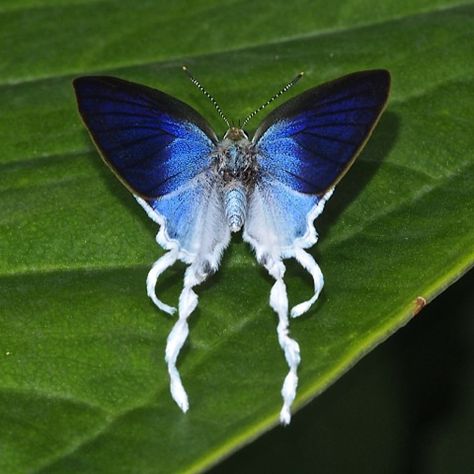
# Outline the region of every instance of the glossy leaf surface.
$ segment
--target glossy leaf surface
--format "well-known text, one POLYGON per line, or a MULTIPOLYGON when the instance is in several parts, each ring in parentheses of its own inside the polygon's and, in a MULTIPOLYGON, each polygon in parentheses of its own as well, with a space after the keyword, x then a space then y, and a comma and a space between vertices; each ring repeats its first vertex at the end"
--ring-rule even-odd
MULTIPOLYGON (((192 319, 190 340, 179 365, 190 396, 191 410, 184 416, 170 398, 162 351, 173 320, 158 311, 146 297, 145 278, 150 265, 162 253, 153 240, 157 229, 101 161, 82 126, 75 106, 71 82, 74 77, 87 74, 109 74, 155 87, 181 99, 200 111, 220 134, 225 129, 212 108, 179 69, 185 62, 234 120, 244 117, 299 71, 305 70, 305 78, 287 96, 355 70, 388 68, 394 80, 389 105, 365 150, 340 184, 317 225, 321 238, 313 253, 325 274, 326 286, 318 304, 307 316, 291 323, 292 335, 299 341, 303 357, 296 408, 316 396, 359 359, 413 316, 417 296, 430 300, 466 271, 474 262, 474 172, 472 124, 474 120, 473 76, 474 4, 445 1, 381 2, 348 1, 331 4, 310 1, 261 3, 209 1, 187 2, 63 0, 3 0, 0 10, 3 59, 0 63, 1 216, 0 221, 0 472, 197 472, 275 424, 280 406, 280 386, 287 369, 275 336, 276 321, 267 301, 271 284, 239 237, 233 240, 220 272, 200 290, 200 309, 192 319)), ((311 294, 311 281, 292 263, 286 274, 291 302, 303 301, 311 294)), ((176 301, 182 284, 182 267, 176 267, 161 281, 161 294, 166 301, 176 301)))

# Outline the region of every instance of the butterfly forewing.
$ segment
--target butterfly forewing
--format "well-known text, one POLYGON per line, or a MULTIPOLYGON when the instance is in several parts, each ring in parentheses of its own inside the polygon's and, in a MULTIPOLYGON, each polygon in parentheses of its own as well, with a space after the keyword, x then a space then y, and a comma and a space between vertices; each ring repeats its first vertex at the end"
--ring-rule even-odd
POLYGON ((268 174, 296 191, 321 195, 336 184, 353 162, 369 137, 385 106, 390 88, 390 74, 384 70, 375 70, 355 73, 311 89, 288 101, 270 113, 257 130, 253 139, 257 147, 260 172, 268 174))
POLYGON ((145 198, 156 198, 176 190, 210 166, 209 155, 217 139, 214 133, 203 117, 188 105, 160 91, 112 77, 104 76, 91 76, 75 79, 74 84, 80 113, 94 141, 106 162, 130 190, 135 194, 145 198))

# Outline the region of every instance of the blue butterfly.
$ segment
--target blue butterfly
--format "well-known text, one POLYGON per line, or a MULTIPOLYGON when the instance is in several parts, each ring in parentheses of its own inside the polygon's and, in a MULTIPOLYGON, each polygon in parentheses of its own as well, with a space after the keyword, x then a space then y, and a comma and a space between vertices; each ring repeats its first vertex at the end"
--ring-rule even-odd
POLYGON ((317 235, 313 223, 332 194, 334 187, 352 164, 366 142, 385 108, 390 88, 390 73, 385 70, 373 70, 354 73, 310 89, 280 105, 267 116, 250 140, 243 129, 251 118, 298 81, 301 74, 245 119, 241 128, 231 126, 212 96, 183 67, 193 82, 213 103, 229 129, 220 141, 207 121, 195 110, 179 100, 152 88, 108 76, 81 77, 73 81, 80 114, 105 162, 132 193, 151 219, 160 225, 156 240, 167 252, 154 263, 147 277, 147 292, 157 307, 171 315, 176 309, 157 299, 155 288, 159 275, 178 260, 188 263, 179 302, 179 317, 167 339, 166 354, 172 396, 184 413, 189 408, 188 399, 176 366, 176 360, 189 332, 187 320, 199 301, 193 288, 217 270, 223 252, 230 242, 231 234, 243 228, 243 238, 255 251, 257 259, 275 280, 269 302, 279 319, 277 334, 289 367, 282 389, 283 405, 279 418, 284 425, 291 419, 290 408, 296 394, 300 350, 296 341, 289 337, 288 300, 283 277, 285 272, 284 259, 295 258, 312 276, 315 292, 310 299, 293 307, 290 312, 293 318, 306 312, 317 299, 323 285, 323 275, 313 257, 305 250, 316 243, 317 235))

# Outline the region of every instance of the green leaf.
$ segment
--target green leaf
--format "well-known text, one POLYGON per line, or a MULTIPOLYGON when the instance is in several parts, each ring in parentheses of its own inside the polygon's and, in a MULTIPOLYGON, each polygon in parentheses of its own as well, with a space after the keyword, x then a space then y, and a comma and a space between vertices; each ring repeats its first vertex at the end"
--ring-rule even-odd
MULTIPOLYGON (((204 469, 277 422, 281 384, 287 369, 275 335, 276 318, 267 304, 271 283, 239 237, 234 238, 218 274, 199 290, 200 305, 191 322, 191 336, 178 363, 192 404, 184 416, 170 398, 163 351, 173 319, 158 312, 145 295, 144 283, 149 266, 162 252, 153 241, 157 229, 98 158, 77 115, 70 80, 79 74, 106 73, 141 82, 175 95, 200 110, 221 134, 224 130, 212 107, 178 69, 185 62, 234 120, 243 117, 302 69, 306 77, 288 95, 352 71, 382 67, 391 70, 394 84, 389 106, 366 149, 338 188, 317 225, 322 240, 312 251, 325 274, 326 287, 311 313, 291 323, 292 334, 300 343, 303 358, 296 408, 315 397, 366 353, 413 317, 419 295, 429 301, 474 264, 473 137, 474 108, 473 85, 474 2, 447 1, 373 2, 369 1, 321 2, 180 1, 4 0, 0 8, 0 26, 3 55, 0 65, 1 214, 0 225, 0 472, 193 472, 204 469)), ((290 261, 286 277, 291 302, 299 302, 311 295, 311 280, 290 261)), ((167 303, 178 300, 184 266, 177 266, 162 278, 158 292, 167 303)))

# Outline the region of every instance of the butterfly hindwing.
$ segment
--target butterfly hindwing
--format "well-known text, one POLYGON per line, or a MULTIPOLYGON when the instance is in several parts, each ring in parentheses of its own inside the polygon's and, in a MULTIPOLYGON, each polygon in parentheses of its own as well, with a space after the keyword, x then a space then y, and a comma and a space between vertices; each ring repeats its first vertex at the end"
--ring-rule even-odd
POLYGON ((321 200, 319 196, 300 193, 291 189, 285 184, 264 176, 256 184, 250 199, 247 213, 244 237, 248 242, 254 242, 256 250, 262 246, 267 249, 267 253, 284 256, 287 249, 290 253, 295 241, 305 239, 309 233, 308 224, 308 216, 321 200))
POLYGON ((94 141, 106 162, 130 190, 136 195, 146 198, 155 198, 174 191, 198 174, 210 166, 209 155, 217 139, 214 133, 203 117, 188 105, 160 91, 141 85, 108 76, 91 76, 75 79, 74 84, 80 113, 94 141))
MULTIPOLYGON (((139 201, 148 212, 152 212, 161 217, 162 227, 166 229, 166 239, 170 242, 179 242, 180 249, 183 253, 183 260, 188 261, 199 259, 203 262, 208 262, 212 267, 217 266, 217 258, 222 250, 226 247, 230 239, 230 230, 227 223, 219 185, 211 172, 206 171, 198 175, 179 189, 158 199, 146 201, 148 206, 144 206, 143 201, 139 201)), ((160 238, 160 243, 166 248, 170 247, 165 240, 160 238)))
POLYGON ((295 190, 304 193, 323 195, 327 191, 334 186, 351 165, 370 135, 384 108, 389 94, 390 78, 388 71, 382 70, 373 70, 354 73, 309 90, 283 104, 268 115, 257 130, 253 139, 258 151, 258 165, 262 173, 266 173, 295 190))

